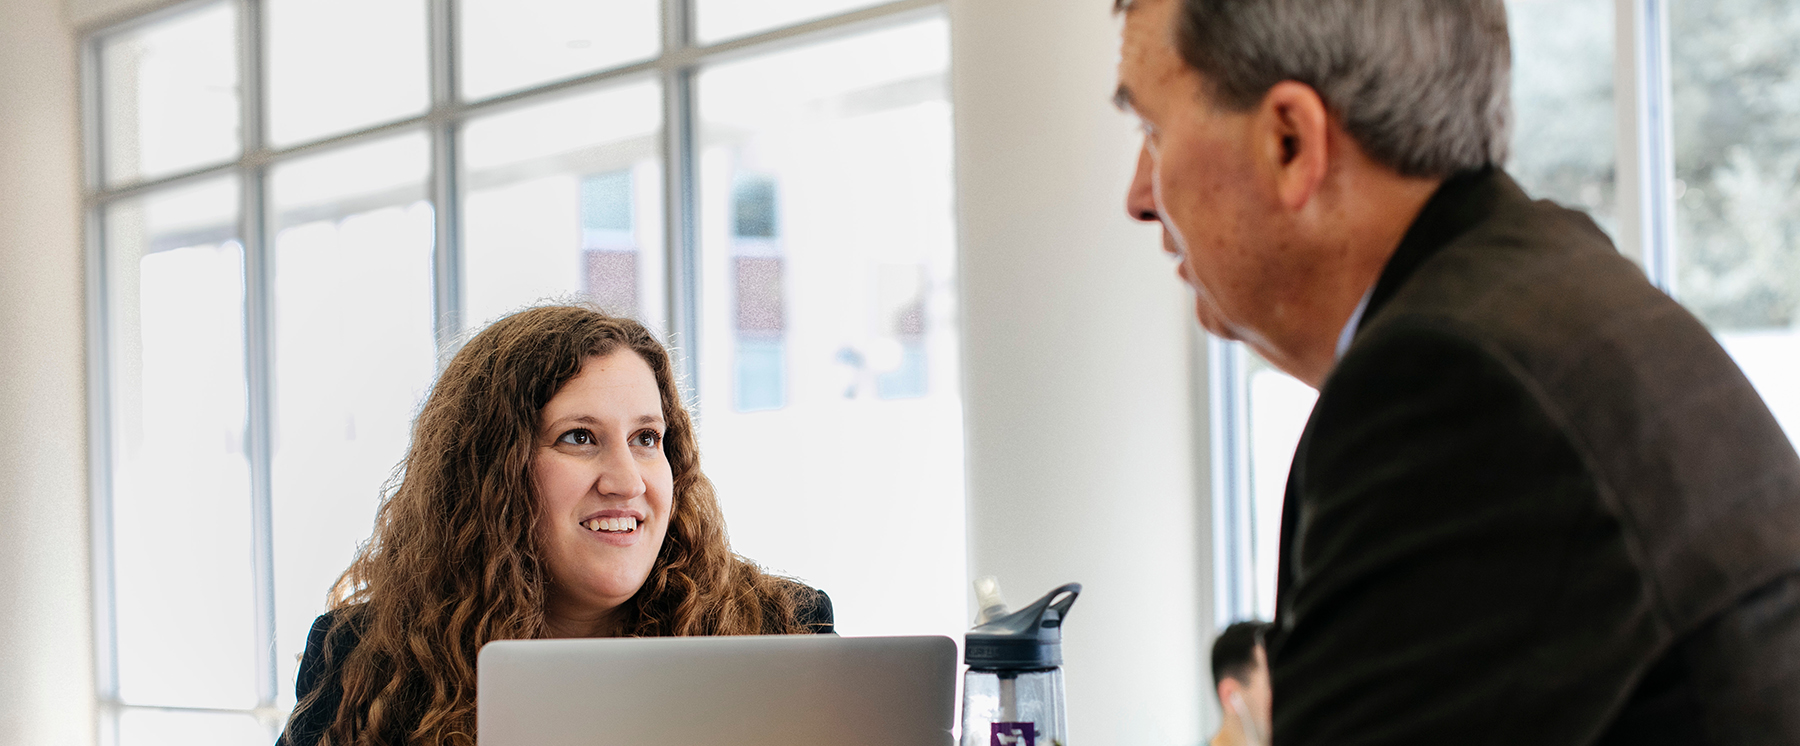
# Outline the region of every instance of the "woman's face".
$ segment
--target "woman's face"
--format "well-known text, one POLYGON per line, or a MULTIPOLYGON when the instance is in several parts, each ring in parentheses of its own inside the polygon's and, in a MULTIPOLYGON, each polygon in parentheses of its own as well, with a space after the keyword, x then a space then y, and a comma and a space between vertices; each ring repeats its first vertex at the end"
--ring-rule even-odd
POLYGON ((582 636, 617 632, 611 612, 634 595, 647 578, 667 532, 672 510, 672 471, 661 444, 666 427, 659 389, 649 365, 633 350, 621 348, 607 355, 587 358, 577 376, 566 383, 542 410, 530 468, 540 508, 538 534, 552 580, 546 609, 553 636, 582 636))

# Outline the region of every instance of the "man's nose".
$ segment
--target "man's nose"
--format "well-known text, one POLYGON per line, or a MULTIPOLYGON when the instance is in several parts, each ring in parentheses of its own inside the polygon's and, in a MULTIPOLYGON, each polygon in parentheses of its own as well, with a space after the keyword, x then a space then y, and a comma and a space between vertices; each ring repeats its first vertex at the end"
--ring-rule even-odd
POLYGON ((1153 175, 1153 168, 1151 156, 1147 146, 1141 147, 1135 175, 1128 191, 1126 208, 1129 216, 1136 220, 1146 222, 1155 222, 1159 219, 1155 203, 1152 179, 1153 175))

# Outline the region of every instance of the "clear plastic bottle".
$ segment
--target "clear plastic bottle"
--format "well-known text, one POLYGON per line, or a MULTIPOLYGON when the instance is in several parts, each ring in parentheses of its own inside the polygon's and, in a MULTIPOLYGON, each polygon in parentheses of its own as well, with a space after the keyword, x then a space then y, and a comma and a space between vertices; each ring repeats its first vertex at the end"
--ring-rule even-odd
POLYGON ((965 661, 969 666, 964 683, 961 746, 1067 746, 1066 723, 1060 648, 1061 625, 1082 587, 1072 583, 1059 587, 1027 607, 1009 614, 983 598, 983 622, 966 634, 965 661))

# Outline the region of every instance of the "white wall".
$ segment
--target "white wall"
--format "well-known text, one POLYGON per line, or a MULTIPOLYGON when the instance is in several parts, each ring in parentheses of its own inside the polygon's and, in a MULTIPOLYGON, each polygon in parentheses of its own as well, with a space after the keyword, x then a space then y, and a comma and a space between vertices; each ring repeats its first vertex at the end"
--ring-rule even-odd
POLYGON ((1210 637, 1209 504, 1194 425, 1204 380, 1196 378, 1191 300, 1160 253, 1156 230, 1129 222, 1122 205, 1138 147, 1134 123, 1111 107, 1119 31, 1108 0, 950 0, 963 316, 971 577, 995 574, 1015 607, 1065 581, 1086 586, 1064 630, 1071 741, 1092 746, 1198 743, 1211 730, 1204 642, 1210 637))
POLYGON ((70 26, 79 29, 84 29, 132 16, 159 7, 164 7, 178 3, 183 0, 63 0, 64 15, 70 26))
POLYGON ((93 742, 93 675, 86 467, 83 329, 83 266, 80 240, 76 52, 57 0, 0 0, 0 744, 85 744, 93 742))

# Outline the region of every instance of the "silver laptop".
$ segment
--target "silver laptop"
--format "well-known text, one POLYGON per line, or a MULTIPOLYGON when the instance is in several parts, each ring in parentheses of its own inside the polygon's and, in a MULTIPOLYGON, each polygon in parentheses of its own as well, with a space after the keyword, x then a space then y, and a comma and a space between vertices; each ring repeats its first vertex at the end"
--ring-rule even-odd
POLYGON ((478 743, 487 746, 950 746, 954 709, 955 643, 946 637, 839 637, 832 635, 497 641, 483 646, 478 659, 478 743))

